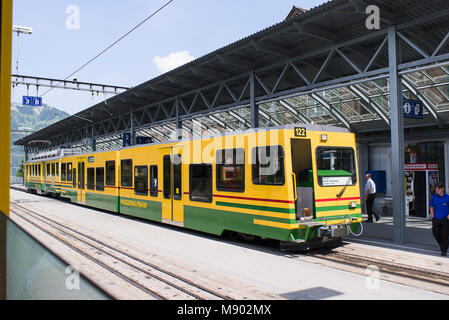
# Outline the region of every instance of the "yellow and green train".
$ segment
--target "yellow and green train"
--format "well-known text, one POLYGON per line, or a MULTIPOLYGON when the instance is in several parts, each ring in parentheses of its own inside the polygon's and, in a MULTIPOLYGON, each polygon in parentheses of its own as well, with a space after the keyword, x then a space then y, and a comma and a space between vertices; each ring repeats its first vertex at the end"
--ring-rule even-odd
POLYGON ((69 199, 75 203, 218 235, 226 231, 278 240, 284 249, 304 249, 338 243, 341 238, 358 229, 361 221, 361 208, 356 150, 355 135, 343 128, 313 125, 286 126, 229 133, 219 136, 202 137, 170 142, 147 144, 112 150, 80 154, 75 150, 65 149, 34 155, 25 165, 25 179, 28 190, 41 194, 51 194, 69 199))

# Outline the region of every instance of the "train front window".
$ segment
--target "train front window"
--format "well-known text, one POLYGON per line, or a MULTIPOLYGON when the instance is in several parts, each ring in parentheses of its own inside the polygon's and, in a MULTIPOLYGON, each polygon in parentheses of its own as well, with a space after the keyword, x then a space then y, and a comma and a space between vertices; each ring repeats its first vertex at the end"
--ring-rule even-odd
POLYGON ((317 170, 318 184, 321 186, 340 186, 355 185, 357 181, 357 176, 355 162, 354 150, 351 148, 337 148, 321 147, 316 150, 317 160, 317 170))

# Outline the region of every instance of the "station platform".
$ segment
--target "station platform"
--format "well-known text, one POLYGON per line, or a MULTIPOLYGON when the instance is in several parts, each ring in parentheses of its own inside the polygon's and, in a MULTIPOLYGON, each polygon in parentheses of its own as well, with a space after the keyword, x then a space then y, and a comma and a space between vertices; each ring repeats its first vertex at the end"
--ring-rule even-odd
MULTIPOLYGON (((432 221, 424 218, 409 216, 406 219, 406 228, 404 245, 420 248, 433 251, 439 254, 439 247, 432 235, 432 221)), ((363 226, 364 230, 362 235, 359 237, 352 236, 349 238, 375 241, 379 240, 385 243, 392 242, 393 238, 393 216, 381 216, 380 221, 369 223, 363 222, 363 226)), ((365 222, 368 216, 366 214, 362 214, 362 218, 365 222)))
MULTIPOLYGON (((431 229, 432 225, 431 221, 424 218, 409 216, 406 219, 406 237, 405 242, 400 245, 404 250, 423 250, 436 255, 440 252, 439 247, 433 237, 431 229)), ((347 237, 348 240, 357 241, 368 244, 388 246, 396 246, 398 245, 393 243, 393 216, 381 216, 380 220, 376 222, 370 223, 363 222, 363 234, 359 237, 351 236, 347 237)), ((15 190, 22 191, 27 191, 26 187, 21 184, 11 184, 10 187, 15 190)), ((367 215, 362 213, 362 217, 363 221, 367 221, 367 215)))
POLYGON ((143 220, 72 204, 52 198, 21 192, 26 189, 21 185, 12 185, 10 193, 12 208, 11 219, 68 264, 79 267, 80 273, 114 299, 144 298, 141 292, 122 279, 81 255, 76 251, 66 248, 64 244, 51 238, 52 227, 46 226, 47 232, 36 231, 24 218, 35 220, 35 214, 41 214, 40 219, 50 219, 52 226, 55 222, 58 227, 69 226, 71 234, 64 238, 84 254, 89 255, 130 279, 137 279, 143 285, 152 280, 145 275, 135 274, 137 270, 143 270, 141 263, 151 263, 169 271, 171 275, 179 275, 208 287, 217 288, 233 297, 249 297, 260 299, 401 299, 449 299, 449 287, 408 277, 381 271, 376 277, 378 285, 375 290, 367 286, 367 269, 373 262, 380 263, 380 268, 391 268, 390 264, 395 264, 395 268, 424 271, 425 277, 430 276, 426 270, 446 275, 449 265, 449 259, 438 256, 439 252, 413 246, 391 244, 366 238, 345 239, 342 246, 333 250, 332 254, 316 252, 306 253, 283 253, 269 241, 254 242, 241 240, 235 240, 214 236, 155 222, 143 220), (108 248, 99 256, 100 247, 90 250, 85 241, 80 245, 74 239, 87 234, 89 242, 97 238, 108 248), (366 267, 345 262, 336 262, 335 259, 344 259, 349 256, 352 262, 355 258, 361 264, 370 264, 366 267), (121 266, 127 260, 141 269, 121 266), (118 260, 110 259, 109 254, 117 255, 127 253, 118 260), (33 211, 31 216, 22 210, 33 211), (139 257, 136 261, 130 261, 134 257, 139 257))

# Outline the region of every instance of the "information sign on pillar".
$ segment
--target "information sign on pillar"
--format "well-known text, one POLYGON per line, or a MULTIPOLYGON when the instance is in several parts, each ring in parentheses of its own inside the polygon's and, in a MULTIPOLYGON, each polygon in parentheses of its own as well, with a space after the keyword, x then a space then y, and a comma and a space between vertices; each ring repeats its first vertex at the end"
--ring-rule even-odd
POLYGON ((418 100, 403 99, 403 114, 404 118, 423 119, 423 102, 418 100))

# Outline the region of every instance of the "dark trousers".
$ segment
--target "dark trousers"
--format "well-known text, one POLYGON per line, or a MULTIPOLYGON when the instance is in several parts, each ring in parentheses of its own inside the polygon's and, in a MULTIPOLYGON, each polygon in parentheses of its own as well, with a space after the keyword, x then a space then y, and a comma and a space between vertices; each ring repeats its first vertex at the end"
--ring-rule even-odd
POLYGON ((368 216, 368 220, 371 221, 373 220, 373 215, 377 217, 379 216, 374 212, 372 208, 373 208, 373 204, 376 197, 376 196, 375 192, 374 194, 369 194, 366 203, 366 208, 368 216))
POLYGON ((449 219, 445 218, 441 220, 433 218, 432 221, 432 232, 435 239, 438 243, 440 245, 440 249, 442 253, 447 253, 448 249, 449 240, 449 219))

